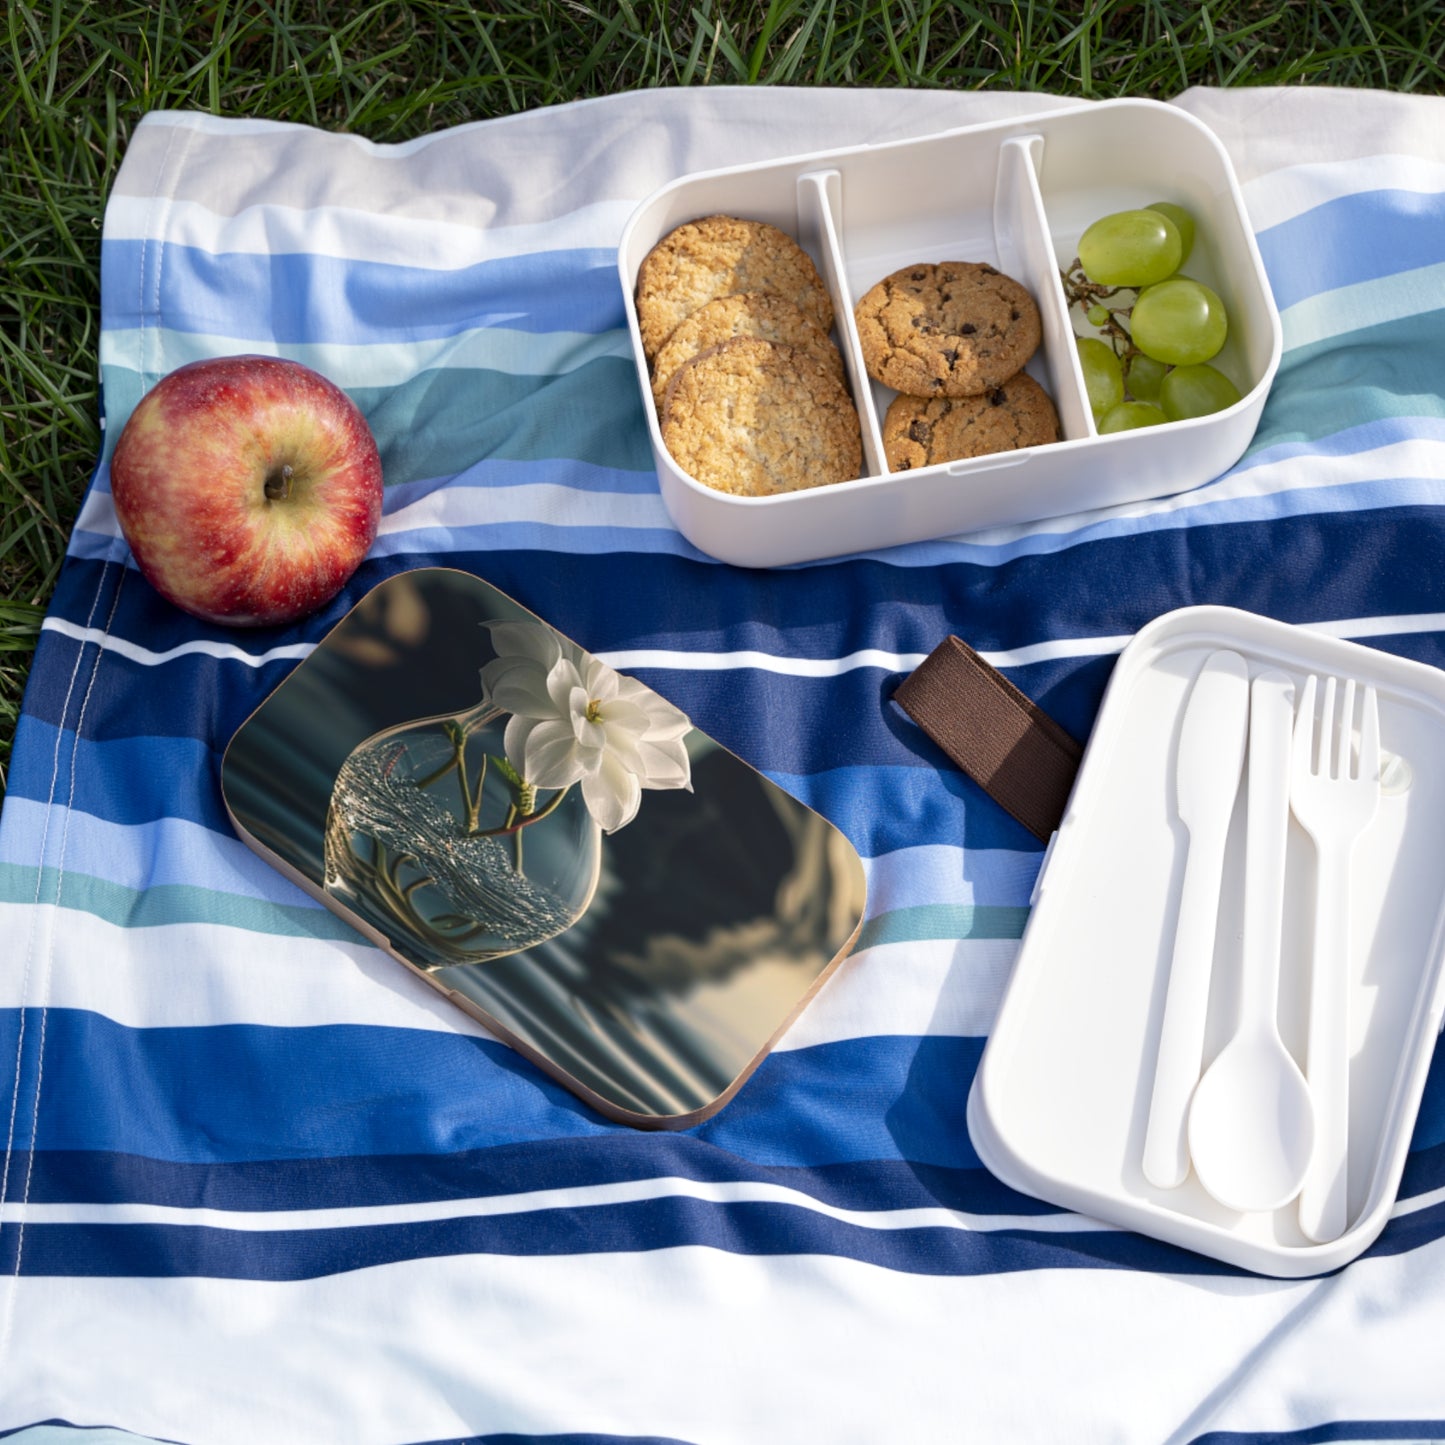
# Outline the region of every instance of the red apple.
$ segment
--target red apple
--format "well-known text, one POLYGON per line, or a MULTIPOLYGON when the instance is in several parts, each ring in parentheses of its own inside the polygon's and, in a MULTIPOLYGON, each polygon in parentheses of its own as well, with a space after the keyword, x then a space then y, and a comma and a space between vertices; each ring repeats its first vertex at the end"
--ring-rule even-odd
POLYGON ((209 621, 238 626, 264 626, 297 620, 328 602, 352 575, 376 537, 382 506, 382 470, 374 437, 356 405, 334 383, 299 363, 265 356, 241 355, 192 362, 170 373, 142 398, 121 433, 111 461, 111 488, 119 523, 141 572, 163 596, 186 611, 209 621))

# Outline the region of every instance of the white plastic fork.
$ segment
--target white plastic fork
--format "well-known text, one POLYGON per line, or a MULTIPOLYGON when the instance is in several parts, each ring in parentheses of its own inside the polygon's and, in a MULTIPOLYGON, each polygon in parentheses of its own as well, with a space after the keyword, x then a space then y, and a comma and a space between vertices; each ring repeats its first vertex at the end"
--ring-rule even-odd
POLYGON ((1380 793, 1380 749, 1377 699, 1374 687, 1363 688, 1357 758, 1353 752, 1356 681, 1345 679, 1341 706, 1336 713, 1337 678, 1326 677, 1316 741, 1316 676, 1307 678, 1296 716, 1289 797, 1295 817, 1312 838, 1317 854, 1313 947, 1305 1072, 1315 1104, 1316 1143, 1298 1204, 1300 1228, 1312 1240, 1325 1243, 1342 1235, 1347 1225, 1349 1021, 1350 872, 1354 845, 1376 815, 1380 793))

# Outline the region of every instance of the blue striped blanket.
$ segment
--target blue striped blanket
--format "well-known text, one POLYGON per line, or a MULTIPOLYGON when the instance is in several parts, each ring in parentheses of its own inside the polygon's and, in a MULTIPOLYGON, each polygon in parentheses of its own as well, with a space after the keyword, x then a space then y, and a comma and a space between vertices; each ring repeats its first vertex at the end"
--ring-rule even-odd
POLYGON ((672 528, 657 493, 615 266, 617 236, 638 199, 682 172, 1003 118, 1066 103, 1047 96, 721 89, 630 95, 460 128, 391 148, 293 126, 156 113, 136 130, 104 216, 101 350, 107 449, 142 392, 182 361, 241 349, 299 358, 345 386, 377 432, 388 484, 382 536, 342 598, 291 631, 245 635, 199 624, 159 601, 127 560, 100 458, 32 669, 0 830, 0 1432, 30 1445, 146 1438, 198 1445, 661 1442, 1297 1442, 1445 1438, 1445 1065, 1436 1060, 1393 1219, 1369 1253, 1332 1278, 1267 1281, 1014 1194, 983 1171, 964 1126, 967 1091, 1026 917, 1040 846, 938 755, 884 698, 944 634, 959 633, 1082 739, 1121 645, 1158 613, 1192 603, 1226 603, 1445 664, 1445 101, 1324 90, 1187 91, 1177 103, 1215 128, 1234 158, 1285 326, 1284 359, 1253 447, 1227 476, 1171 499, 771 572, 739 571, 699 555, 672 528), (230 831, 219 796, 219 756, 234 730, 362 593, 396 570, 437 563, 476 572, 677 703, 703 728, 845 829, 866 860, 870 903, 860 945, 730 1105, 693 1131, 650 1135, 607 1124, 261 863, 230 831))

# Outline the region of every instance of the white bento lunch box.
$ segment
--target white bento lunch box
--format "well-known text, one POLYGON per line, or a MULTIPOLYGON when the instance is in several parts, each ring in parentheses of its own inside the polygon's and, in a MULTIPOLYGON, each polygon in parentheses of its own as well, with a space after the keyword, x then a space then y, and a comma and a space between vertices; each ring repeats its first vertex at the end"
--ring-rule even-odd
MULTIPOLYGON (((1019 1191, 1259 1273, 1295 1279, 1336 1269, 1367 1249, 1390 1220, 1445 1005, 1445 672, 1360 645, 1228 608, 1198 607, 1171 612, 1145 627, 1125 649, 1115 667, 1067 807, 1041 871, 1022 944, 968 1101, 968 1125, 975 1148, 989 1170, 1019 1191), (1174 1188, 1149 1183, 1143 1159, 1190 837, 1179 813, 1177 766, 1185 707, 1205 661, 1219 648, 1242 655, 1252 679, 1272 668, 1287 674, 1298 700, 1309 674, 1347 679, 1377 689, 1382 782, 1377 810, 1352 851, 1344 977, 1348 1047, 1347 1203, 1343 1232, 1320 1244, 1302 1232, 1296 1200, 1258 1213, 1228 1209, 1205 1191, 1194 1169, 1174 1188)), ((1287 821, 1277 1018, 1280 1036, 1302 1069, 1306 1067, 1318 853, 1293 816, 1287 821)), ((1201 1066, 1207 1072, 1233 1030, 1239 1005, 1250 785, 1246 759, 1226 838, 1201 1066)))
POLYGON ((620 241, 618 265, 663 500, 678 529, 698 548, 722 560, 749 566, 783 565, 1174 494, 1214 478, 1238 460, 1252 438, 1282 351, 1279 319, 1227 153, 1206 126, 1174 107, 1142 99, 1093 103, 906 141, 825 152, 681 177, 657 191, 634 211, 620 241), (861 422, 865 474, 854 480, 768 497, 738 497, 708 488, 680 471, 663 445, 633 300, 638 269, 650 249, 678 224, 718 212, 772 223, 796 238, 814 260, 832 295, 840 344, 861 422), (948 260, 989 263, 1024 284, 1039 303, 1044 340, 1026 369, 1055 400, 1063 439, 1056 443, 890 474, 884 461, 881 422, 893 393, 866 377, 852 309, 869 287, 905 264, 948 260), (1175 201, 1194 213, 1198 235, 1183 271, 1218 291, 1229 313, 1230 336, 1214 364, 1237 382, 1242 400, 1219 414, 1101 437, 1091 417, 1058 268, 1072 261, 1082 230, 1104 214, 1161 200, 1175 201))

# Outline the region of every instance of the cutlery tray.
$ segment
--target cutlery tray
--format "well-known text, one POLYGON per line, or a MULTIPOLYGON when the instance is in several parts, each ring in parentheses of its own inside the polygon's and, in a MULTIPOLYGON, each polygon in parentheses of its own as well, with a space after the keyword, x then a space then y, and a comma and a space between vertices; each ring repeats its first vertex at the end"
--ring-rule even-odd
MULTIPOLYGON (((1369 1247, 1391 1218, 1445 1004, 1445 672, 1370 648, 1233 609, 1204 607, 1170 612, 1140 631, 1118 660, 1066 810, 1039 876, 1021 949, 968 1101, 969 1133, 984 1164, 1012 1188, 1262 1274, 1301 1278, 1340 1267, 1369 1247), (1315 1244, 1300 1230, 1294 1201, 1270 1212, 1240 1213, 1215 1202, 1191 1171, 1180 1186, 1162 1189, 1144 1178, 1142 1160, 1189 837, 1178 813, 1176 773, 1183 712, 1202 665, 1219 648, 1242 654, 1252 676, 1277 668, 1294 680, 1296 701, 1309 674, 1350 679, 1377 689, 1383 779, 1378 809, 1353 851, 1346 991, 1349 1016, 1348 1210, 1344 1233, 1315 1244)), ((1284 1044, 1304 1067, 1314 920, 1315 844, 1291 816, 1286 851, 1278 1020, 1284 1044)), ((1232 1031, 1238 999, 1249 790, 1246 760, 1227 835, 1202 1061, 1206 1070, 1232 1031)))

